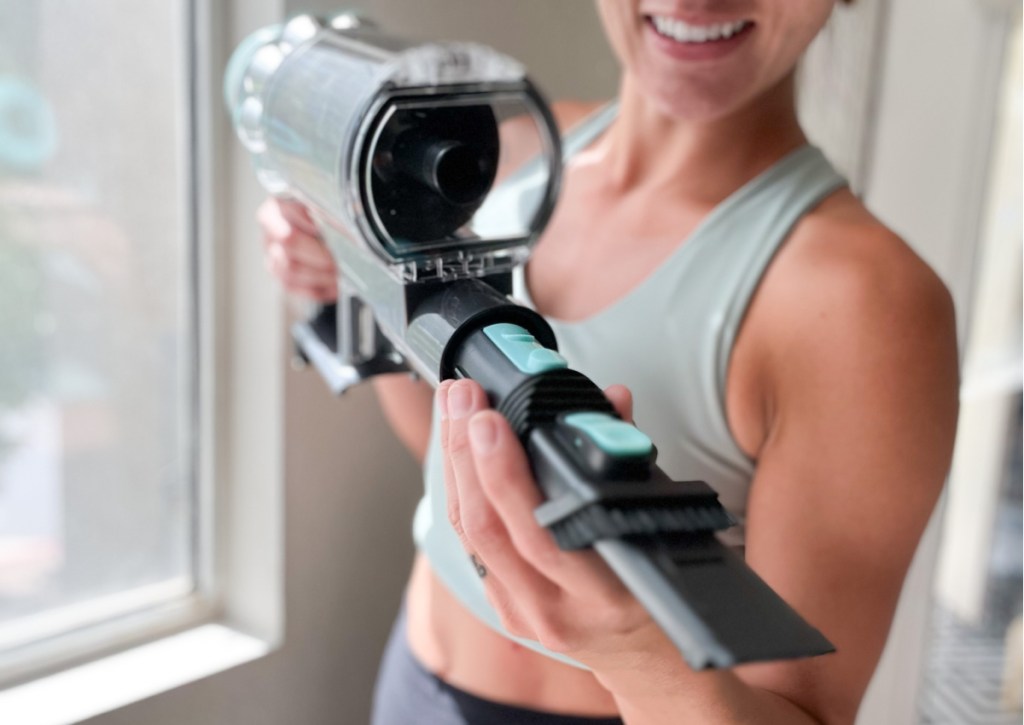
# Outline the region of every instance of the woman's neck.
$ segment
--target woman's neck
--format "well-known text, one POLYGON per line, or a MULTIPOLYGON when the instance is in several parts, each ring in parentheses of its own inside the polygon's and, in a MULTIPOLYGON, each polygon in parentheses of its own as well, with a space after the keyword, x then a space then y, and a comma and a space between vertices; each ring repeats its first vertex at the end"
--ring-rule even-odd
POLYGON ((789 76, 776 87, 740 111, 711 121, 696 122, 676 119, 666 115, 638 89, 628 74, 623 78, 617 118, 609 130, 580 161, 601 163, 605 172, 601 177, 620 192, 656 189, 683 196, 696 202, 717 203, 789 152, 807 142, 797 120, 793 77, 789 76))

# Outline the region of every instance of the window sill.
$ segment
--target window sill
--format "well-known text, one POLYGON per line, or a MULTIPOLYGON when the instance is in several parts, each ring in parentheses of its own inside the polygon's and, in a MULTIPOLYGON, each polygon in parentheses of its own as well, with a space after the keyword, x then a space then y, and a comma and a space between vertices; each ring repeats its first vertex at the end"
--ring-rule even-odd
POLYGON ((0 722, 24 725, 68 725, 126 705, 265 656, 273 649, 267 642, 221 624, 208 624, 129 650, 0 691, 0 722))

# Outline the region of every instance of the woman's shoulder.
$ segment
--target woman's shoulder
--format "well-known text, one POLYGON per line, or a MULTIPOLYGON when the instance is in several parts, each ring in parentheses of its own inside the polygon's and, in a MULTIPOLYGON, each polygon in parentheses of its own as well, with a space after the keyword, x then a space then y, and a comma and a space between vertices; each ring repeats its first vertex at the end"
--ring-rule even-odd
POLYGON ((841 304, 850 309, 852 314, 877 314, 885 310, 888 317, 897 310, 940 313, 944 310, 951 312, 951 299, 945 286, 930 265, 900 236, 875 216, 846 188, 823 202, 800 222, 779 257, 780 272, 791 278, 800 278, 804 291, 804 303, 815 300, 822 305, 841 304))
POLYGON ((776 279, 769 292, 778 298, 779 310, 791 317, 808 316, 807 324, 814 325, 826 309, 848 322, 885 323, 889 325, 916 325, 931 319, 952 318, 952 301, 946 286, 925 260, 901 237, 872 214, 847 188, 828 198, 801 221, 780 253, 772 271, 776 279))
POLYGON ((768 270, 750 309, 748 318, 762 380, 769 381, 769 396, 813 393, 813 380, 819 381, 822 395, 843 380, 885 379, 884 385, 900 387, 915 377, 941 388, 955 387, 957 360, 955 315, 951 296, 941 279, 904 239, 871 214, 848 189, 830 196, 800 222, 768 270))
POLYGON ((733 424, 745 450, 759 455, 781 426, 802 430, 795 420, 806 415, 823 422, 824 410, 843 409, 849 418, 876 419, 891 407, 909 426, 924 425, 951 430, 955 423, 958 370, 955 315, 951 296, 940 278, 909 244, 875 217, 846 189, 831 196, 802 220, 775 257, 752 300, 735 350, 730 380, 747 383, 732 390, 733 424))

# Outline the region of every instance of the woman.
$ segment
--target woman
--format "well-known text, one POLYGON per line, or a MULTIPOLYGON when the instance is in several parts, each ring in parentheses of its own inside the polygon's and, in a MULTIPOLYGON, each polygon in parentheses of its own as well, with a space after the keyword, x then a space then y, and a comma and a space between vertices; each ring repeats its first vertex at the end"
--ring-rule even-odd
MULTIPOLYGON (((606 32, 624 70, 617 104, 601 109, 556 103, 570 153, 561 200, 520 282, 520 294, 549 318, 572 365, 610 387, 607 393, 627 419, 634 405, 642 428, 658 443, 662 466, 675 478, 705 478, 744 525, 731 534, 756 572, 837 646, 835 655, 700 673, 690 671, 670 642, 594 554, 561 552, 531 517, 539 498, 521 447, 474 382, 444 383, 436 393, 439 422, 431 442, 431 390, 402 377, 377 382, 381 402, 397 434, 426 465, 427 495, 417 515, 418 558, 378 684, 376 722, 478 722, 783 723, 851 723, 883 646, 907 567, 941 488, 952 448, 957 405, 956 345, 951 299, 939 279, 906 245, 867 211, 804 136, 796 117, 793 68, 832 10, 833 0, 597 0, 606 32), (495 629, 541 644, 523 648, 495 629)), ((261 209, 269 267, 290 291, 324 300, 336 296, 332 263, 300 207, 270 201, 261 209)))

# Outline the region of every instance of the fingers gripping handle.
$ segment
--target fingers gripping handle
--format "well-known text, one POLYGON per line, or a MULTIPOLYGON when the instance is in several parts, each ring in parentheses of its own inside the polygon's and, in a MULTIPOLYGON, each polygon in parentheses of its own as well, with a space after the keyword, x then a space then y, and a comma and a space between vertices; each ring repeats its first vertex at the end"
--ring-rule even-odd
POLYGON ((644 606, 694 668, 727 667, 746 662, 814 656, 834 650, 826 638, 804 620, 713 534, 735 523, 704 481, 673 482, 655 463, 656 451, 647 435, 618 418, 610 402, 590 379, 575 371, 552 349, 544 347, 521 325, 493 321, 461 336, 452 357, 454 376, 472 378, 482 385, 496 408, 505 415, 526 448, 536 480, 548 499, 534 512, 539 523, 547 527, 563 549, 594 548, 644 606))

